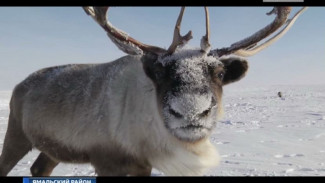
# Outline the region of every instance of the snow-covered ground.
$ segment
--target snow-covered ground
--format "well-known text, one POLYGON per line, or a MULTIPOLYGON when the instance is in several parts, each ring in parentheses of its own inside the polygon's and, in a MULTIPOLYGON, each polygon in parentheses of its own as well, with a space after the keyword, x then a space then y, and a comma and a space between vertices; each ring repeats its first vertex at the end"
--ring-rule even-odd
MULTIPOLYGON (((223 101, 225 114, 223 119, 217 124, 217 128, 212 135, 211 140, 217 147, 222 158, 220 164, 217 168, 211 170, 205 175, 220 176, 313 176, 320 175, 325 176, 325 85, 317 85, 312 86, 280 86, 237 88, 225 87, 223 101), (280 90, 283 95, 282 99, 276 95, 280 90)), ((95 175, 93 168, 89 165, 60 164, 54 170, 52 176, 91 176, 95 175)), ((11 92, 5 91, 0 91, 0 150, 2 149, 4 136, 6 131, 9 111, 8 105, 10 100, 11 92)), ((11 176, 30 176, 29 169, 39 153, 37 150, 33 150, 20 161, 9 174, 11 176)), ((158 171, 154 170, 152 175, 161 175, 158 171)))

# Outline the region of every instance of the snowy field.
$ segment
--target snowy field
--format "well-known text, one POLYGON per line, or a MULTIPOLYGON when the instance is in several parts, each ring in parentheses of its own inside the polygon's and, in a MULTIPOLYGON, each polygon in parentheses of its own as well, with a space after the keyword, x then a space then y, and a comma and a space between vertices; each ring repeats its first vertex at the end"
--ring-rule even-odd
MULTIPOLYGON (((217 127, 212 135, 211 140, 217 147, 222 159, 218 167, 209 171, 206 175, 211 176, 325 176, 325 85, 313 86, 276 86, 253 88, 224 88, 224 96, 223 100, 225 113, 224 117, 217 125, 217 127), (281 91, 283 95, 282 99, 277 96, 278 91, 281 91)), ((54 170, 52 176, 91 176, 95 175, 94 169, 89 165, 59 164, 54 170)), ((0 91, 0 150, 2 149, 4 136, 6 131, 9 111, 8 105, 10 100, 11 92, 5 91, 0 91)), ((9 176, 30 176, 29 169, 39 153, 37 150, 33 150, 20 161, 9 174, 9 176)), ((162 175, 155 169, 152 174, 156 176, 162 175)))

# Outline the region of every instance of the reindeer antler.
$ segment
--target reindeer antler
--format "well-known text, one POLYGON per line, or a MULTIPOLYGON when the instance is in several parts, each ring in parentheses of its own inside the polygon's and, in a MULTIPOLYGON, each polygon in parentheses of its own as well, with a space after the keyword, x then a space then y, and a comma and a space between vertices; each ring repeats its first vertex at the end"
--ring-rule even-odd
POLYGON ((192 38, 192 32, 190 31, 184 36, 180 36, 180 28, 183 14, 184 14, 185 7, 182 7, 177 22, 175 26, 174 35, 173 41, 168 50, 162 48, 141 43, 141 42, 131 37, 126 33, 114 27, 106 18, 109 7, 83 7, 86 13, 92 17, 107 33, 109 37, 121 50, 128 54, 134 55, 137 54, 143 54, 143 52, 147 52, 154 53, 158 55, 165 54, 173 54, 178 46, 184 44, 192 38))
POLYGON ((182 7, 178 18, 175 26, 174 33, 173 41, 169 48, 168 49, 168 54, 170 54, 174 53, 177 47, 181 45, 186 44, 189 40, 193 38, 192 35, 192 31, 189 31, 185 36, 181 36, 180 31, 182 18, 184 13, 185 7, 182 7))
POLYGON ((206 23, 206 35, 202 37, 201 42, 201 50, 206 53, 209 53, 211 48, 211 46, 209 42, 210 36, 210 31, 209 16, 208 8, 206 7, 205 7, 206 23))
MULTIPOLYGON (((291 7, 274 7, 272 11, 266 14, 268 15, 275 14, 277 15, 273 22, 252 35, 225 48, 210 50, 209 35, 210 37, 209 15, 208 8, 205 6, 206 22, 206 35, 201 38, 201 50, 206 53, 219 57, 225 55, 234 54, 240 56, 251 56, 266 48, 280 38, 290 29, 301 13, 308 8, 304 7, 295 14, 292 19, 288 20, 287 19, 291 11, 291 7), (286 25, 280 32, 262 44, 257 45, 257 43, 269 36, 285 24, 286 25)), ((111 40, 123 51, 128 54, 133 54, 153 53, 159 55, 170 55, 174 53, 177 47, 187 43, 192 37, 192 33, 190 30, 185 36, 181 36, 180 31, 182 19, 186 7, 182 7, 174 29, 174 35, 172 43, 167 50, 159 47, 144 44, 131 37, 126 33, 114 27, 107 19, 108 7, 83 7, 86 13, 92 17, 107 33, 111 40)))
POLYGON ((144 52, 151 52, 157 54, 161 54, 166 53, 166 50, 162 48, 145 44, 142 43, 135 39, 131 37, 126 33, 116 28, 107 20, 106 15, 109 7, 83 7, 86 13, 92 17, 107 33, 109 37, 120 49, 128 54, 134 55, 135 54, 141 54, 144 52))
POLYGON ((266 48, 280 38, 289 30, 296 20, 301 13, 307 9, 307 7, 303 8, 296 13, 293 18, 287 21, 287 17, 288 17, 291 11, 291 7, 274 7, 272 11, 266 14, 268 15, 275 14, 277 15, 273 22, 257 32, 250 36, 242 40, 232 44, 230 47, 212 50, 210 51, 209 55, 214 55, 220 57, 224 55, 234 54, 240 56, 245 56, 243 57, 251 56, 266 48), (262 44, 258 46, 257 45, 258 42, 267 37, 285 24, 287 24, 279 33, 262 44))

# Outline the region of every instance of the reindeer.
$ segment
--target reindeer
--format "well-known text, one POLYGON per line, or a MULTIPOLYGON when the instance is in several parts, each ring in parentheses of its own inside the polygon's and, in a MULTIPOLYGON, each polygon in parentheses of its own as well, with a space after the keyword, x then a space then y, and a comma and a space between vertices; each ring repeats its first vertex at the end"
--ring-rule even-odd
POLYGON ((269 14, 277 14, 273 22, 249 37, 233 44, 229 47, 211 50, 209 39, 209 15, 208 10, 205 6, 206 22, 206 33, 201 40, 201 49, 180 48, 193 37, 190 30, 184 37, 180 33, 181 23, 185 8, 182 7, 176 23, 172 44, 166 49, 144 44, 134 39, 112 25, 107 19, 108 7, 84 7, 85 12, 89 15, 104 29, 111 40, 123 51, 129 55, 108 63, 96 64, 74 64, 45 68, 33 73, 15 87, 12 94, 8 126, 0 159, 0 175, 5 176, 27 152, 36 147, 41 152, 31 168, 31 176, 49 176, 54 168, 61 162, 76 163, 91 163, 98 176, 119 175, 149 176, 153 167, 168 175, 203 175, 205 171, 218 165, 219 157, 216 149, 209 139, 210 134, 214 130, 216 123, 222 112, 222 86, 239 80, 244 77, 248 68, 248 64, 244 57, 253 55, 265 48, 288 31, 297 18, 306 8, 302 8, 292 19, 287 21, 291 7, 275 7, 269 14), (261 45, 256 44, 284 25, 285 26, 278 34, 261 45))

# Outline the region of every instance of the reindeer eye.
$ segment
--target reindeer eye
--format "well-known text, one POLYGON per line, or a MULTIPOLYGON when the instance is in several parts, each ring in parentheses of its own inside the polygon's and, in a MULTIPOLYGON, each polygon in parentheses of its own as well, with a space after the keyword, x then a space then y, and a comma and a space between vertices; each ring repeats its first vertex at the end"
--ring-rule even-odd
POLYGON ((160 71, 158 71, 156 72, 155 73, 156 80, 157 78, 158 80, 163 78, 164 76, 164 72, 160 71))
POLYGON ((156 66, 154 70, 153 69, 154 75, 156 80, 160 80, 164 78, 165 76, 165 69, 164 68, 160 66, 156 66))
POLYGON ((224 76, 224 74, 225 73, 221 72, 217 74, 217 77, 221 80, 223 80, 224 76))

